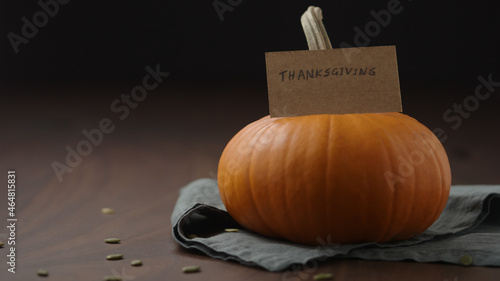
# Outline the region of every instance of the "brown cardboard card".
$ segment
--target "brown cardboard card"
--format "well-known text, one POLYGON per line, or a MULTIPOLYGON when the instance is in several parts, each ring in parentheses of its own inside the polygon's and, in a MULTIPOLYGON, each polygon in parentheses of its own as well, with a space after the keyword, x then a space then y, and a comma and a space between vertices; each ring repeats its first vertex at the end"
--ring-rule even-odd
POLYGON ((402 108, 395 46, 380 46, 376 47, 346 48, 338 49, 277 52, 266 52, 266 60, 270 117, 287 117, 304 115, 391 112, 401 112, 402 108))

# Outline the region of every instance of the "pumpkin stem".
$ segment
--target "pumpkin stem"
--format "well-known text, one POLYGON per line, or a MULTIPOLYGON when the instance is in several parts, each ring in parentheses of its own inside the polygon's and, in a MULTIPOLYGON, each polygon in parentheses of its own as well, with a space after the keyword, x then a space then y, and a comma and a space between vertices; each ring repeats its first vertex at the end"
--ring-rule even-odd
POLYGON ((302 25, 308 44, 309 50, 320 50, 333 49, 329 39, 328 35, 322 22, 322 11, 319 7, 309 6, 305 13, 301 17, 301 21, 302 25))

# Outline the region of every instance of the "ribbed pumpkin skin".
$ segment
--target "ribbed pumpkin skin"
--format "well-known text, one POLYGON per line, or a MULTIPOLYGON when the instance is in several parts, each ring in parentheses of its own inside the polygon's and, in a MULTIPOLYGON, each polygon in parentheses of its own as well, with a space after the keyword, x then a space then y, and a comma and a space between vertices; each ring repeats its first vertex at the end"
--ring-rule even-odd
POLYGON ((440 215, 448 199, 451 182, 451 173, 446 152, 434 134, 415 119, 399 113, 373 114, 315 115, 286 118, 273 118, 265 117, 248 125, 235 135, 227 145, 220 159, 218 171, 218 182, 221 198, 230 215, 244 227, 266 236, 282 238, 299 243, 314 245, 326 241, 332 243, 382 242, 407 239, 426 230, 440 215))

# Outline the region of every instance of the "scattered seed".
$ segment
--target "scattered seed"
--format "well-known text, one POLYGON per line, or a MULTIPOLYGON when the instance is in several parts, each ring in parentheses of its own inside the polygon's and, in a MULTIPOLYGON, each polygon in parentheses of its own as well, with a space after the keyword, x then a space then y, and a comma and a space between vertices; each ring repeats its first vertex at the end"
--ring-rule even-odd
POLYGON ((190 234, 186 237, 189 239, 199 238, 198 237, 198 236, 194 234, 190 234))
POLYGON ((4 246, 4 243, 0 242, 0 248, 4 246))
POLYGON ((102 214, 113 214, 115 213, 114 209, 108 208, 102 208, 101 210, 102 214))
POLYGON ((140 260, 134 260, 129 263, 133 266, 142 266, 142 261, 140 260))
POLYGON ((240 230, 236 228, 226 228, 225 231, 228 232, 237 232, 240 230))
POLYGON ((332 279, 332 274, 330 273, 320 273, 313 276, 314 281, 315 280, 328 280, 332 279))
POLYGON ((43 269, 39 269, 37 272, 37 275, 39 276, 43 276, 45 277, 49 275, 47 274, 49 274, 47 270, 43 269))
POLYGON ((182 271, 185 273, 192 273, 199 272, 201 268, 200 266, 186 266, 182 268, 182 271))
POLYGON ((467 255, 463 255, 460 259, 461 264, 467 266, 471 265, 473 263, 473 259, 470 255, 466 254, 467 255))
POLYGON ((120 243, 121 240, 117 238, 109 238, 104 240, 106 241, 104 242, 111 244, 116 244, 120 243))
POLYGON ((118 260, 122 259, 124 255, 122 254, 110 254, 112 255, 107 255, 106 258, 108 260, 118 260))
POLYGON ((105 281, 120 281, 123 279, 119 276, 104 276, 103 279, 105 281))

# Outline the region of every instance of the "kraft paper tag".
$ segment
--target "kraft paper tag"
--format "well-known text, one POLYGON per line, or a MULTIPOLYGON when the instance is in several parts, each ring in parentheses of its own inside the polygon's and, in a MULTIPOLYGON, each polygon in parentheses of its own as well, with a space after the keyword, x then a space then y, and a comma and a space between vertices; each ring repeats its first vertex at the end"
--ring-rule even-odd
POLYGON ((402 110, 398 72, 395 46, 378 46, 376 47, 346 48, 323 50, 314 50, 279 52, 269 52, 265 54, 266 60, 269 104, 271 117, 287 117, 305 115, 392 112, 401 112, 402 110))

